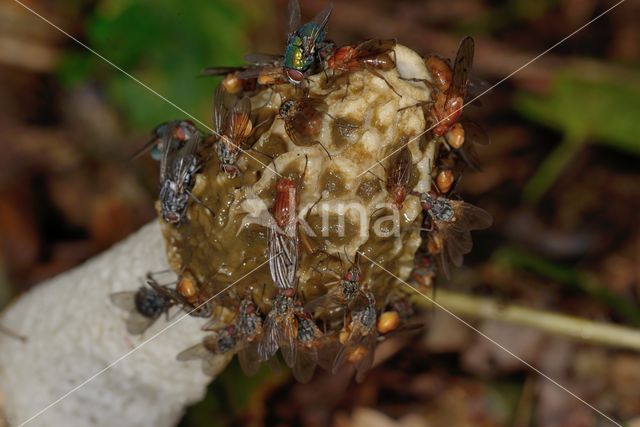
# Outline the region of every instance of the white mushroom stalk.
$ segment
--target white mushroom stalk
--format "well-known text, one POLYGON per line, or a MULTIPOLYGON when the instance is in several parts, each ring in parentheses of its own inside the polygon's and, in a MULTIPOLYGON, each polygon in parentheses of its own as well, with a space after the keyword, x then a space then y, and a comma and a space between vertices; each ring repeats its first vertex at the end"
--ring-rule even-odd
POLYGON ((114 292, 137 289, 141 285, 140 280, 147 272, 167 270, 166 256, 158 224, 154 222, 146 226, 123 242, 81 266, 45 282, 24 295, 4 312, 0 319, 2 325, 25 336, 28 340, 24 342, 0 332, 0 389, 4 396, 4 412, 10 426, 18 426, 28 421, 27 426, 173 426, 178 422, 186 406, 202 399, 210 378, 203 374, 197 362, 181 363, 175 360, 177 353, 201 338, 200 326, 203 321, 192 317, 182 318, 184 313, 175 309, 171 311, 169 323, 162 317, 140 337, 128 334, 124 320, 127 314, 110 303, 109 295, 114 292))

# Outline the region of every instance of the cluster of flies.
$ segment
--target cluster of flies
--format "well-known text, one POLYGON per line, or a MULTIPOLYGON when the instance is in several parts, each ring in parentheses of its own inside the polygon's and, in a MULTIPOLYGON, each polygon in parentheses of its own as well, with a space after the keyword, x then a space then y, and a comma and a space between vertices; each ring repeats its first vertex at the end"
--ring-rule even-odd
MULTIPOLYGON (((151 273, 146 276, 146 285, 133 292, 112 294, 113 303, 128 311, 127 328, 131 334, 141 334, 158 318, 176 306, 194 316, 213 318, 202 328, 210 333, 201 342, 178 355, 179 360, 201 359, 205 373, 215 375, 219 355, 237 353, 242 367, 249 375, 255 373, 261 363, 276 361, 278 352, 300 382, 309 381, 317 365, 335 373, 346 361, 354 366, 359 380, 372 365, 375 344, 388 335, 407 328, 399 326, 411 316, 411 305, 405 300, 377 302, 363 276, 357 252, 342 273, 336 273, 336 280, 326 284, 327 294, 308 303, 297 291, 297 272, 303 238, 298 229, 299 184, 294 179, 282 178, 275 183, 276 195, 271 211, 273 220, 268 229, 269 268, 276 291, 268 313, 261 312, 251 291, 235 303, 233 322, 224 322, 216 315, 209 295, 203 295, 193 279, 183 276, 171 285, 161 285, 151 273), (335 328, 322 318, 327 313, 342 313, 342 324, 335 328)), ((213 135, 203 135, 189 119, 160 124, 153 132, 153 138, 145 147, 160 164, 160 212, 164 221, 177 227, 184 223, 190 201, 202 204, 191 192, 197 174, 205 162, 200 145, 205 141, 213 140, 210 150, 219 160, 221 174, 232 180, 243 173, 236 162, 247 151, 246 143, 260 124, 254 125, 250 95, 260 90, 286 84, 304 88, 310 75, 324 71, 329 85, 338 77, 356 71, 367 71, 389 84, 381 73, 395 67, 394 40, 373 39, 340 48, 326 38, 326 26, 332 10, 330 5, 308 23, 302 24, 298 0, 290 0, 287 42, 284 55, 247 54, 245 66, 206 68, 202 74, 225 76, 214 95, 213 135)), ((465 100, 473 56, 473 40, 467 37, 462 42, 452 70, 446 60, 433 56, 424 60, 434 80, 422 82, 431 89, 432 100, 416 106, 423 109, 431 123, 430 136, 442 142, 431 192, 417 194, 424 209, 425 248, 420 257, 418 271, 424 275, 435 270, 434 259, 447 273, 449 264, 461 265, 463 255, 471 250, 470 230, 487 227, 492 219, 487 212, 449 196, 458 177, 452 165, 458 157, 476 167, 473 151, 467 147, 476 136, 459 119, 465 100)), ((317 144, 318 123, 328 113, 324 99, 308 97, 307 90, 300 97, 283 101, 278 112, 293 143, 300 146, 317 144)), ((413 193, 409 185, 413 164, 410 150, 406 146, 391 157, 386 168, 386 188, 395 206, 401 208, 406 196, 413 193)))

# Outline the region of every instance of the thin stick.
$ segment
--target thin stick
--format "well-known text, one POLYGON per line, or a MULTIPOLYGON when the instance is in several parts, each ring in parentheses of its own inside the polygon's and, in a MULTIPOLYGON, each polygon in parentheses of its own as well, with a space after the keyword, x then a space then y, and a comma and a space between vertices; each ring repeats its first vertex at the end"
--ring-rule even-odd
MULTIPOLYGON (((531 327, 549 333, 568 337, 590 343, 616 348, 621 348, 640 351, 640 330, 616 324, 592 321, 587 319, 540 310, 525 307, 512 304, 504 304, 489 298, 484 298, 438 289, 437 302, 455 314, 480 319, 486 319, 531 327)), ((413 299, 418 305, 431 308, 432 303, 417 294, 413 299)))

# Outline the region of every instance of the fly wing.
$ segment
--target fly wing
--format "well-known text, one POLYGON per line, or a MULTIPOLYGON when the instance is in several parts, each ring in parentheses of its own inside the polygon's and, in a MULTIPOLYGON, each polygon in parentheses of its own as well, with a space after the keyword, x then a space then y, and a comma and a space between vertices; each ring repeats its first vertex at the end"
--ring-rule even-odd
POLYGON ((493 222, 492 216, 485 210, 471 204, 464 202, 458 202, 459 206, 456 214, 457 218, 456 222, 452 225, 452 230, 460 232, 465 231, 478 230, 485 229, 491 226, 493 222))
POLYGON ((376 334, 371 334, 364 339, 363 345, 366 350, 366 353, 361 360, 357 363, 356 368, 356 382, 362 383, 365 377, 366 373, 370 370, 373 365, 376 345, 376 334))
POLYGON ((326 114, 328 111, 328 105, 323 99, 317 98, 305 97, 301 100, 305 106, 303 109, 304 114, 307 115, 315 116, 316 112, 322 114, 326 114), (314 110, 312 111, 306 111, 308 110, 314 110))
POLYGON ((291 238, 286 235, 281 233, 273 225, 269 229, 268 241, 269 263, 271 277, 278 288, 293 288, 298 264, 297 243, 296 239, 291 238))
POLYGON ((408 147, 404 146, 392 161, 389 172, 390 174, 389 181, 397 185, 406 186, 409 182, 412 171, 412 156, 408 147))
POLYGON ((217 87, 214 93, 213 102, 212 118, 213 128, 218 137, 223 133, 227 118, 228 111, 225 105, 225 92, 223 87, 220 83, 217 87))
POLYGON ((202 138, 199 131, 197 130, 192 136, 180 151, 180 155, 184 157, 191 156, 195 156, 199 147, 202 138))
POLYGON ((322 41, 320 38, 324 32, 329 19, 333 9, 333 5, 329 4, 326 8, 313 18, 310 22, 316 24, 316 25, 311 35, 311 39, 310 41, 314 46, 316 42, 322 41))
POLYGON ((293 375, 297 381, 304 384, 310 381, 313 376, 316 367, 318 363, 318 354, 315 348, 305 348, 298 351, 293 368, 293 375))
POLYGON ((265 361, 271 359, 278 350, 278 321, 276 311, 272 310, 267 317, 264 324, 263 334, 258 345, 258 354, 261 361, 265 361))
POLYGON ((289 37, 297 31, 301 24, 301 12, 299 2, 298 0, 289 0, 288 7, 288 27, 287 29, 289 37))
POLYGON ((361 58, 380 54, 388 52, 395 48, 397 42, 396 39, 369 39, 358 44, 356 48, 357 52, 357 56, 361 58))
POLYGON ((324 312, 324 310, 329 308, 334 305, 334 299, 330 292, 326 294, 312 300, 308 302, 305 306, 305 310, 309 312, 313 313, 317 315, 319 311, 320 312, 324 312), (317 310, 321 308, 323 310, 317 310))
POLYGON ((238 74, 238 77, 242 79, 256 79, 262 77, 272 77, 274 82, 284 82, 284 72, 282 67, 277 65, 265 65, 263 66, 259 65, 250 67, 243 71, 238 74))
MULTIPOLYGON (((445 278, 450 279, 451 266, 450 265, 451 261, 447 252, 447 250, 444 246, 439 253, 435 254, 434 258, 438 272, 444 274, 445 278)), ((446 245, 446 242, 443 244, 446 245)))
POLYGON ((202 365, 202 369, 205 375, 212 377, 214 377, 220 373, 229 362, 232 356, 231 353, 223 355, 215 355, 210 353, 207 357, 203 359, 202 365))
POLYGON ((311 146, 317 143, 317 137, 319 136, 322 126, 324 114, 328 108, 325 102, 319 99, 307 98, 303 98, 300 110, 291 117, 285 120, 285 129, 294 144, 300 146, 311 146))
POLYGON ((128 312, 133 312, 137 311, 135 303, 135 298, 136 292, 130 291, 120 292, 114 293, 110 295, 110 300, 115 306, 128 312))
POLYGON ((159 315, 148 317, 144 316, 135 310, 134 312, 131 312, 126 322, 127 332, 132 335, 140 335, 144 333, 159 317, 159 315))
POLYGON ((282 55, 271 54, 267 53, 247 53, 244 57, 245 62, 254 66, 275 66, 281 64, 283 59, 282 55))
POLYGON ((334 123, 340 133, 341 136, 345 138, 349 138, 353 137, 354 133, 358 130, 359 126, 340 118, 334 118, 334 123))
POLYGON ((329 372, 333 371, 334 362, 336 359, 338 354, 343 347, 336 336, 325 336, 325 339, 322 340, 322 344, 318 350, 318 364, 325 370, 329 372))
MULTIPOLYGON (((242 98, 236 101, 231 111, 227 125, 228 125, 228 135, 232 141, 240 145, 248 136, 248 134, 251 130, 251 122, 250 118, 251 112, 251 102, 249 98, 244 95, 242 98)), ((235 147, 236 150, 241 147, 235 147)))
POLYGON ((173 178, 173 166, 178 149, 169 140, 163 144, 160 162, 160 182, 164 183, 167 178, 173 178))
POLYGON ((352 330, 347 338, 345 345, 341 347, 337 353, 335 358, 333 362, 332 370, 332 374, 336 374, 339 369, 344 363, 348 361, 348 357, 354 352, 357 351, 360 346, 367 348, 369 341, 370 336, 374 336, 376 334, 370 334, 366 336, 360 334, 354 333, 352 330))
POLYGON ((466 92, 466 88, 469 82, 470 74, 473 63, 474 55, 474 42, 472 37, 465 37, 460 44, 456 57, 453 70, 453 80, 452 85, 453 93, 464 98, 466 92))
MULTIPOLYGON (((150 149, 158 140, 158 136, 154 134, 152 138, 141 147, 136 150, 130 157, 130 160, 133 160, 137 158, 150 149)), ((164 141, 164 145, 166 145, 168 141, 164 141)))
POLYGON ((470 232, 458 232, 450 231, 447 236, 444 244, 445 244, 446 255, 452 264, 457 267, 462 267, 464 255, 470 252, 473 245, 470 232))
POLYGON ((278 341, 285 364, 289 367, 293 369, 297 356, 297 345, 296 341, 297 331, 297 322, 292 313, 286 313, 284 319, 281 320, 281 324, 278 330, 278 341))
POLYGON ((213 76, 224 76, 235 72, 242 71, 246 68, 244 67, 206 67, 200 71, 199 75, 200 77, 213 76))
MULTIPOLYGON (((467 86, 467 98, 471 99, 465 99, 465 102, 470 101, 478 97, 483 95, 487 92, 492 88, 491 84, 487 81, 473 75, 469 76, 469 82, 467 86)), ((477 100, 473 103, 480 101, 477 100)))
POLYGON ((176 359, 179 361, 187 361, 204 359, 208 357, 213 354, 203 346, 202 342, 198 344, 188 348, 177 355, 176 359))
POLYGON ((470 142, 477 145, 486 146, 490 144, 490 138, 487 132, 483 127, 476 123, 471 121, 462 121, 462 125, 464 130, 465 139, 465 143, 470 142))
POLYGON ((241 367, 244 373, 249 376, 255 375, 258 372, 260 364, 260 359, 258 351, 258 346, 257 341, 252 341, 254 342, 247 343, 243 349, 238 353, 238 359, 241 367))

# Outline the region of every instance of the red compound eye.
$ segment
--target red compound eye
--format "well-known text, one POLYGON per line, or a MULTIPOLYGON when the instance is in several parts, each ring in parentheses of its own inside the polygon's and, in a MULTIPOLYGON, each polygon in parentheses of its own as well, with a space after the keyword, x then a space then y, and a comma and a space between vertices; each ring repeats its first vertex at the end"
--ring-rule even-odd
POLYGON ((304 79, 304 75, 303 73, 299 71, 294 69, 289 68, 285 70, 285 73, 288 78, 291 82, 291 83, 296 84, 300 83, 304 79))

